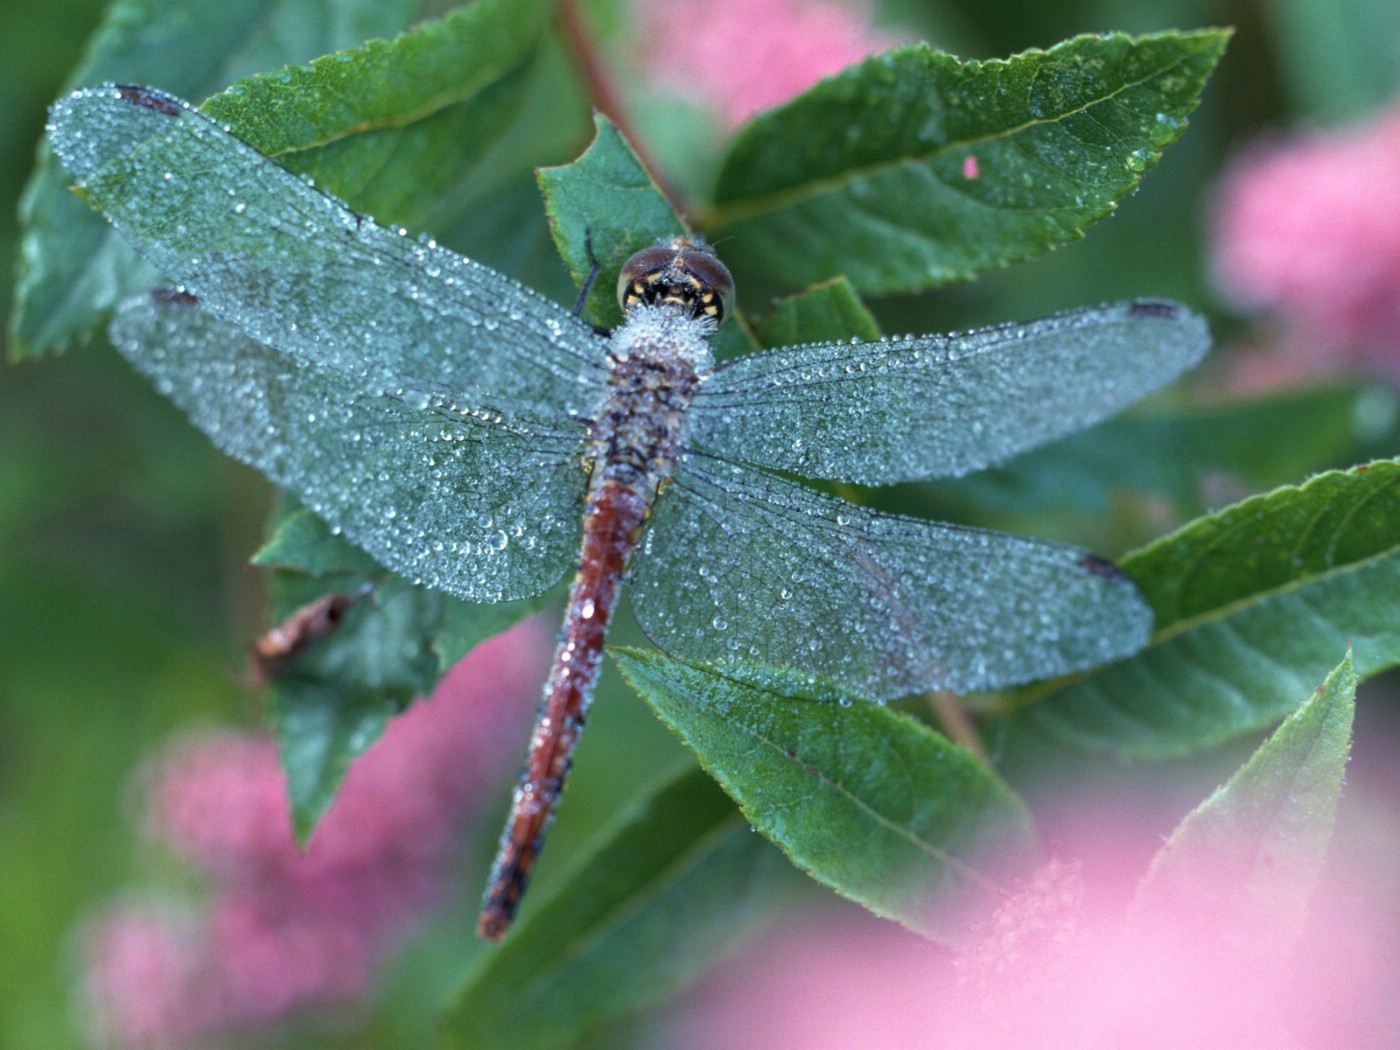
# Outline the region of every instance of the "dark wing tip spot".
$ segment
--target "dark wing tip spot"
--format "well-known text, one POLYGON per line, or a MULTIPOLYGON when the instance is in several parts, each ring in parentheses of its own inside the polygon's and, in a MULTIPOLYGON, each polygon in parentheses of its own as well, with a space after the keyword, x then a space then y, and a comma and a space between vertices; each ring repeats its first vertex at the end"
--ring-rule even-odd
POLYGON ((199 301, 196 296, 182 289, 176 288, 156 288, 149 293, 152 301, 162 305, 191 306, 198 305, 199 301))
POLYGON ((176 99, 150 88, 132 85, 117 85, 116 90, 119 99, 171 116, 178 115, 180 108, 176 99))
POLYGON ((1118 583, 1132 585, 1132 579, 1112 562, 1093 554, 1084 554, 1079 560, 1080 566, 1093 575, 1118 583))
POLYGON ((1180 308, 1176 303, 1160 300, 1136 300, 1129 305, 1129 315, 1133 317, 1172 320, 1177 318, 1180 314, 1180 308))

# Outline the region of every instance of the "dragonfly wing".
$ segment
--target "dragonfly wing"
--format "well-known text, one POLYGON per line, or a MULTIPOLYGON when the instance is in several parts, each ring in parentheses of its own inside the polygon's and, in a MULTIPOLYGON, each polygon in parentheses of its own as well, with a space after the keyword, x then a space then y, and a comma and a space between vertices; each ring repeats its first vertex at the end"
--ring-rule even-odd
POLYGON ((416 581, 472 601, 496 602, 541 592, 556 582, 569 566, 579 542, 581 500, 587 476, 579 468, 582 426, 561 433, 547 421, 467 409, 443 394, 362 386, 341 373, 262 345, 200 308, 190 296, 157 293, 128 302, 113 320, 110 333, 114 345, 225 452, 263 471, 390 569, 416 581))
POLYGON ((658 500, 636 560, 630 593, 640 624, 656 644, 677 655, 716 662, 786 666, 833 678, 865 698, 883 700, 931 689, 977 691, 1063 674, 1127 655, 1144 645, 1152 625, 1152 612, 1129 581, 1110 565, 1079 549, 1016 536, 873 512, 765 474, 691 456, 658 500))
POLYGON ((325 368, 360 377, 430 377, 452 387, 579 413, 592 412, 606 383, 602 346, 590 328, 559 306, 492 270, 434 245, 377 225, 258 152, 187 104, 149 89, 111 87, 76 91, 53 106, 48 135, 65 166, 81 180, 81 192, 163 275, 197 295, 206 308, 257 340, 325 368))
POLYGON ((910 337, 867 343, 824 343, 751 354, 723 366, 705 382, 690 411, 693 445, 728 459, 809 476, 871 485, 968 473, 1108 417, 1174 378, 1201 358, 1210 344, 1205 320, 1180 305, 1157 301, 1138 301, 1067 312, 1029 324, 1010 324, 957 335, 910 337))

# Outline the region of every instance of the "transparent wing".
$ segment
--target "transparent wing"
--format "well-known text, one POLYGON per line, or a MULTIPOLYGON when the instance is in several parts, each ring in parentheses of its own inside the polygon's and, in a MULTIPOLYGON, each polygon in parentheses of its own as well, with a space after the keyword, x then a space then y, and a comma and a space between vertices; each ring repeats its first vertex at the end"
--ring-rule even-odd
POLYGON ((483 393, 582 414, 593 410, 606 381, 600 343, 590 329, 564 309, 497 273, 438 247, 376 225, 267 158, 185 103, 148 89, 110 87, 77 91, 54 105, 48 134, 63 164, 82 181, 81 192, 157 269, 198 296, 206 308, 258 340, 324 368, 367 379, 429 378, 465 394, 483 393))
POLYGON ((967 473, 1105 418, 1161 386, 1198 361, 1210 345, 1205 320, 1180 305, 1155 301, 1140 301, 1066 312, 1034 323, 999 326, 958 335, 909 337, 872 343, 830 343, 791 347, 747 356, 727 364, 710 377, 690 408, 691 445, 724 458, 810 476, 869 485, 967 473))
POLYGON ((630 593, 640 624, 657 645, 677 655, 717 662, 779 665, 831 677, 868 699, 886 700, 931 688, 974 692, 1061 674, 1124 656, 1143 646, 1151 630, 1152 612, 1128 580, 1106 563, 1077 548, 980 530, 877 513, 819 494, 780 478, 691 457, 660 496, 636 559, 630 593))
POLYGON ((559 579, 575 557, 581 526, 579 509, 587 477, 579 466, 583 429, 569 421, 567 431, 518 409, 509 416, 465 408, 446 395, 429 391, 385 392, 257 343, 200 308, 190 297, 156 294, 129 301, 114 319, 109 333, 115 346, 225 452, 265 472, 387 567, 411 579, 473 601, 495 602, 542 592, 559 579))

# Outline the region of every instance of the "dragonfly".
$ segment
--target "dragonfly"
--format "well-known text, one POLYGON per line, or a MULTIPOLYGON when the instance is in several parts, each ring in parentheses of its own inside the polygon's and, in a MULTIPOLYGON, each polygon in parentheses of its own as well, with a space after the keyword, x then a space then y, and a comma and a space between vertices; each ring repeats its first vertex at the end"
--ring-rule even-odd
POLYGON ((604 640, 624 582, 640 627, 662 651, 739 675, 752 668, 789 667, 862 700, 882 702, 931 690, 982 691, 1077 671, 1132 654, 1149 638, 1153 613, 1133 584, 1110 563, 1078 547, 875 511, 819 491, 792 476, 868 486, 969 473, 1104 418, 1168 382, 1202 358, 1210 340, 1204 320, 1185 307, 1159 300, 1128 301, 958 334, 788 346, 715 363, 708 339, 735 308, 731 273, 699 238, 678 237, 633 254, 618 277, 625 322, 610 334, 504 275, 400 229, 381 226, 272 161, 187 103, 151 88, 112 85, 78 90, 53 105, 48 137, 84 196, 177 290, 143 295, 121 307, 109 330, 114 345, 224 451, 262 471, 394 573, 475 603, 536 596, 575 570, 539 714, 483 901, 478 932, 498 941, 511 925, 563 788, 602 664, 604 640))

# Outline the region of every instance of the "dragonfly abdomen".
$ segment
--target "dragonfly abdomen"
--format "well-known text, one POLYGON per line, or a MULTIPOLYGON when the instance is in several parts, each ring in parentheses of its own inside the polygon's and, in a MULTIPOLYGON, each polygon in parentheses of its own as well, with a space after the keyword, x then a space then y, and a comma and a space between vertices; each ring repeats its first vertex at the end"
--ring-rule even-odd
POLYGON ((652 492, 598 477, 591 486, 585 513, 579 567, 572 584, 550 674, 539 709, 529 751, 486 890, 477 929, 482 936, 498 941, 509 927, 542 844, 571 765, 573 751, 583 727, 601 664, 607 627, 616 604, 624 571, 651 508, 652 492))
POLYGON ((705 339, 714 322, 685 316, 670 307, 638 306, 614 338, 608 396, 590 429, 587 454, 592 465, 578 566, 526 762, 488 884, 478 925, 480 935, 498 941, 510 926, 562 791, 602 663, 605 636, 627 566, 658 492, 680 451, 689 407, 711 363, 705 339))

